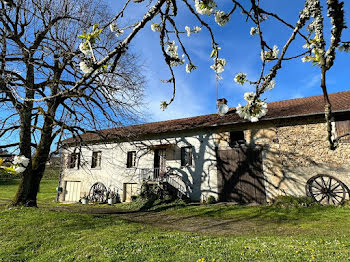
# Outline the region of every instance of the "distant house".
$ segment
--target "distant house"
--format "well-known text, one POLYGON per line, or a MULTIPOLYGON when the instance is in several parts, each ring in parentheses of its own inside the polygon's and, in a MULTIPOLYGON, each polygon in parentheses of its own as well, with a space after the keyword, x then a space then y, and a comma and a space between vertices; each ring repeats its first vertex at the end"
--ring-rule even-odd
MULTIPOLYGON (((264 203, 279 195, 304 196, 311 193, 316 200, 336 204, 344 200, 347 196, 346 185, 350 185, 350 137, 342 138, 338 149, 334 151, 329 150, 326 135, 323 95, 310 97, 268 103, 268 113, 259 122, 251 123, 239 117, 233 107, 224 117, 215 114, 102 130, 104 138, 94 133, 82 134, 83 144, 72 138, 63 141, 64 148, 62 152, 64 166, 61 173, 60 184, 63 189, 59 196, 60 201, 73 202, 90 193, 93 188, 117 191, 123 201, 129 201, 133 195, 137 195, 142 182, 166 182, 178 190, 181 195, 189 197, 192 201, 202 201, 213 195, 218 201, 235 201, 241 203, 257 202, 264 203)), ((334 136, 339 136, 350 131, 350 91, 330 94, 334 115, 333 123, 335 128, 334 136)))

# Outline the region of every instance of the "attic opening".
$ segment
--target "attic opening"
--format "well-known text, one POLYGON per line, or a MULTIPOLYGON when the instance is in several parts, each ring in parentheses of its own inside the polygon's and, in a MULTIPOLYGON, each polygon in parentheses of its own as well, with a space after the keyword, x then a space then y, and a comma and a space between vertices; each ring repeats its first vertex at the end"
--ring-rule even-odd
POLYGON ((246 143, 244 135, 244 131, 231 131, 230 134, 230 139, 229 143, 230 147, 234 147, 245 144, 246 143))

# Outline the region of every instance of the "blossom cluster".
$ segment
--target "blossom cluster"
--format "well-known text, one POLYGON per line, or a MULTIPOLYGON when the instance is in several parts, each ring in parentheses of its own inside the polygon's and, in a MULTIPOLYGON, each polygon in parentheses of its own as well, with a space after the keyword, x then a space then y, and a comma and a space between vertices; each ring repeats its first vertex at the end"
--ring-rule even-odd
POLYGON ((202 15, 211 15, 213 13, 214 9, 217 5, 215 1, 211 0, 195 0, 195 8, 198 13, 202 15))
POLYGON ((193 70, 194 70, 198 67, 196 66, 191 63, 190 64, 186 64, 186 72, 189 73, 193 70))
POLYGON ((93 70, 93 68, 89 67, 86 62, 82 61, 79 63, 80 68, 83 72, 85 74, 91 73, 93 70))
POLYGON ((254 35, 258 32, 258 28, 256 27, 251 27, 250 31, 250 35, 254 36, 252 35, 254 35))
POLYGON ((267 90, 271 90, 275 87, 276 81, 271 79, 271 75, 269 74, 267 75, 261 79, 263 80, 263 81, 261 85, 261 90, 265 91, 267 90))
POLYGON ((268 50, 268 51, 261 50, 261 60, 263 61, 267 60, 265 61, 270 61, 277 58, 278 57, 279 51, 278 47, 275 45, 274 45, 272 50, 268 50))
POLYGON ((187 34, 188 37, 190 37, 191 33, 199 33, 201 31, 201 27, 197 26, 196 25, 192 31, 191 28, 189 26, 185 26, 185 30, 187 34))
POLYGON ((243 73, 239 73, 235 76, 234 80, 235 82, 241 85, 243 85, 246 80, 247 82, 247 74, 243 73))
POLYGON ((226 25, 229 22, 230 16, 224 13, 226 12, 223 11, 216 11, 215 14, 215 21, 218 25, 222 26, 226 25))
POLYGON ((152 23, 151 28, 152 31, 155 32, 160 32, 161 30, 161 28, 160 24, 154 23, 152 23))
MULTIPOLYGON (((183 59, 180 59, 177 51, 179 46, 175 45, 175 41, 171 41, 173 42, 169 42, 165 43, 167 44, 166 52, 171 58, 170 65, 172 66, 176 66, 184 64, 185 60, 183 59)), ((182 58, 185 56, 183 54, 182 58)))
POLYGON ((254 92, 248 92, 244 94, 244 99, 248 102, 246 106, 241 106, 240 104, 236 107, 236 111, 239 116, 252 122, 256 122, 267 113, 268 109, 267 108, 267 103, 258 98, 254 92))
POLYGON ((80 44, 79 46, 79 50, 85 55, 88 56, 92 54, 91 49, 87 41, 84 41, 86 42, 80 44))
POLYGON ((18 155, 20 156, 15 156, 13 161, 14 167, 13 167, 16 173, 23 173, 28 165, 29 163, 29 159, 22 155, 18 155))
POLYGON ((110 24, 110 30, 113 34, 114 32, 117 38, 118 37, 123 34, 124 34, 124 30, 123 29, 119 29, 117 25, 115 23, 111 23, 113 24, 110 24))
POLYGON ((214 58, 214 64, 209 67, 211 68, 217 73, 215 74, 219 74, 223 72, 227 62, 226 61, 224 58, 214 58))
POLYGON ((3 165, 3 161, 4 160, 0 159, 0 171, 3 171, 7 173, 23 173, 26 169, 26 168, 29 164, 30 160, 24 156, 22 155, 18 155, 20 156, 15 156, 11 166, 10 167, 5 165, 4 167, 3 165))

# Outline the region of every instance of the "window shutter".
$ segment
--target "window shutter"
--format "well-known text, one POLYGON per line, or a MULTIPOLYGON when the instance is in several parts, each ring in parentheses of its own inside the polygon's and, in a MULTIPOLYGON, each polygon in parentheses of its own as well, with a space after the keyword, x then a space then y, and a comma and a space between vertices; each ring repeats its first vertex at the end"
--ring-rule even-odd
POLYGON ((95 168, 97 165, 97 152, 93 152, 92 155, 92 157, 91 168, 95 168))
POLYGON ((135 167, 136 165, 136 151, 131 151, 127 152, 127 168, 135 167))
MULTIPOLYGON (((344 121, 337 121, 335 122, 336 126, 337 137, 350 133, 350 120, 346 120, 344 121)), ((350 142, 350 135, 348 136, 344 136, 346 137, 341 138, 341 141, 345 141, 350 142)))
POLYGON ((81 162, 80 153, 76 153, 77 156, 76 157, 77 161, 76 159, 77 165, 77 169, 81 168, 80 167, 80 162, 81 164, 80 160, 81 162))
POLYGON ((130 152, 127 152, 127 168, 130 168, 131 166, 131 157, 130 152))
POLYGON ((186 156, 185 147, 182 147, 181 150, 181 166, 185 166, 186 164, 186 158, 185 160, 186 156))
POLYGON ((187 162, 189 166, 192 166, 192 147, 189 147, 187 151, 189 152, 187 152, 188 156, 187 155, 188 161, 187 162))
POLYGON ((192 146, 188 146, 190 147, 182 147, 181 150, 181 166, 191 166, 192 164, 192 146))

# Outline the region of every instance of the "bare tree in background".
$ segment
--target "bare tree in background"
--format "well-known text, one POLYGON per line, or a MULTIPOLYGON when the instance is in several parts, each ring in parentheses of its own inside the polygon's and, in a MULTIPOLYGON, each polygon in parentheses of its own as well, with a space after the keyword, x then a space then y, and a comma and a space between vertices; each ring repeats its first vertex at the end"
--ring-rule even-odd
MULTIPOLYGON (((97 130, 111 126, 119 126, 123 123, 133 121, 139 116, 138 107, 142 101, 143 89, 143 78, 134 56, 124 52, 113 69, 108 71, 103 67, 96 70, 92 76, 80 82, 79 88, 71 88, 84 77, 79 64, 89 58, 84 55, 78 48, 82 41, 78 36, 82 31, 111 18, 106 12, 107 8, 100 2, 89 0, 68 0, 60 1, 38 0, 19 0, 12 4, 8 1, 1 2, 0 21, 0 48, 0 117, 2 148, 18 146, 20 154, 30 159, 29 165, 22 174, 19 188, 14 200, 14 205, 37 206, 36 199, 40 182, 43 175, 53 142, 58 141, 63 134, 69 132, 73 137, 89 130, 97 130), (6 145, 3 141, 10 141, 6 145)), ((100 40, 94 44, 94 59, 99 59, 107 54, 116 42, 115 37, 109 30, 99 35, 100 40)))

